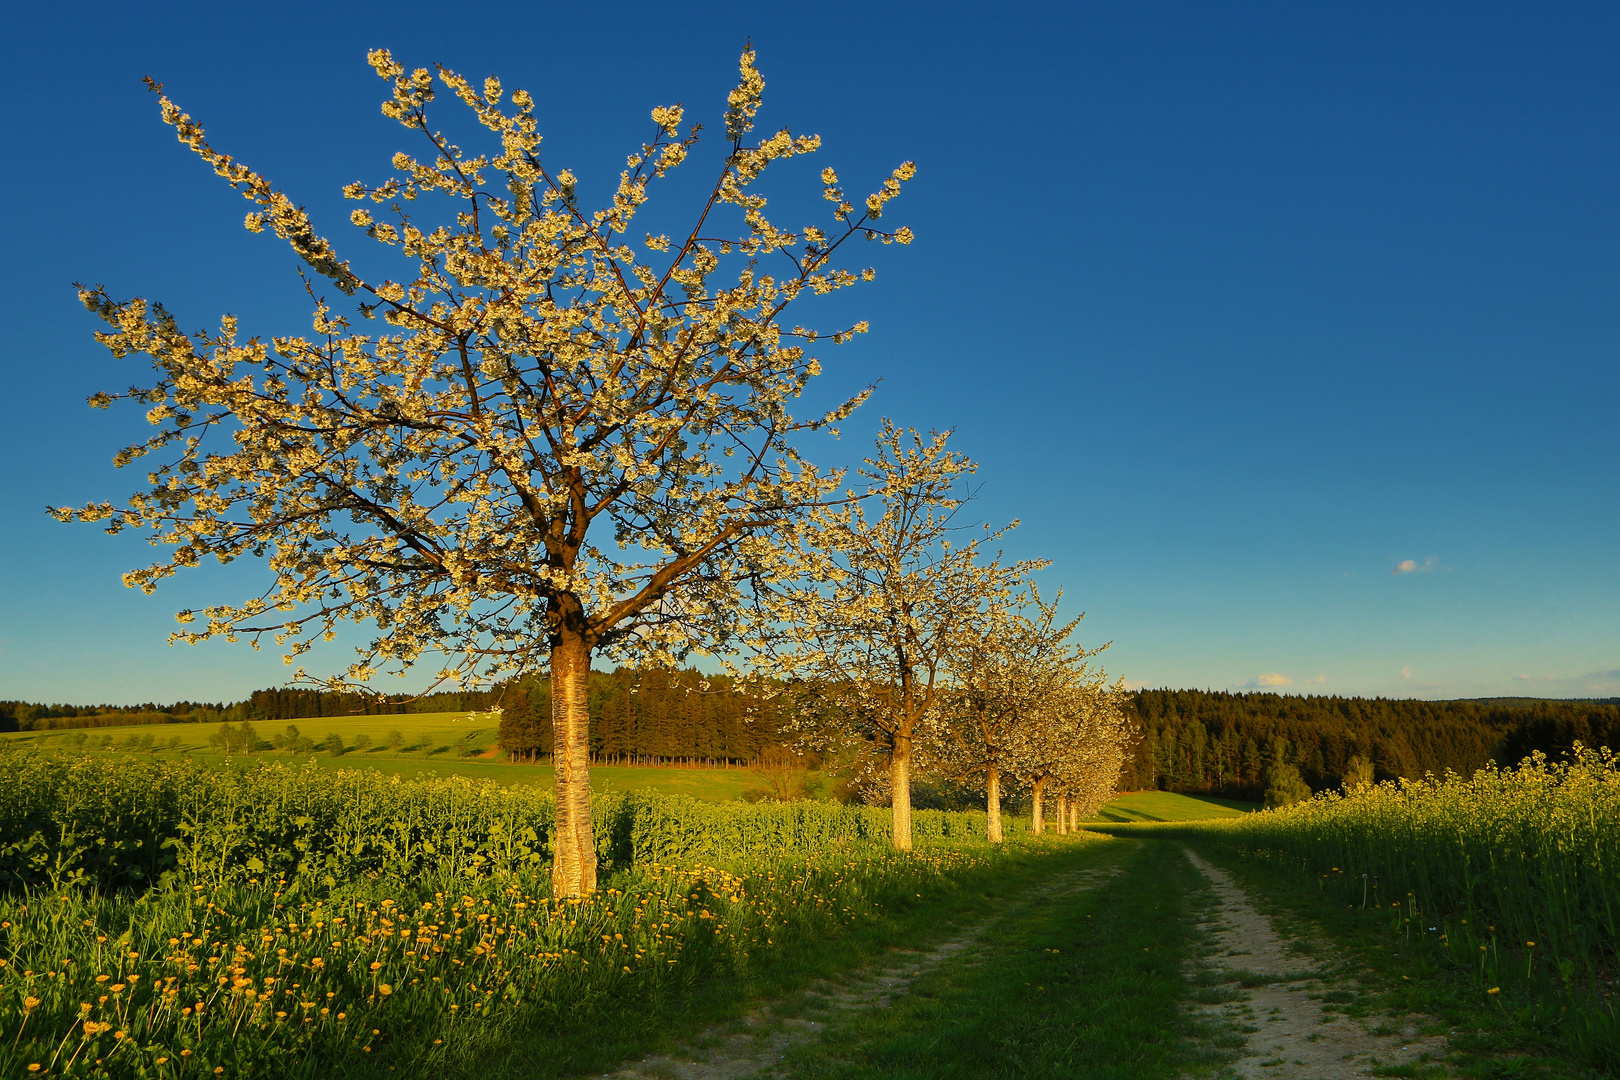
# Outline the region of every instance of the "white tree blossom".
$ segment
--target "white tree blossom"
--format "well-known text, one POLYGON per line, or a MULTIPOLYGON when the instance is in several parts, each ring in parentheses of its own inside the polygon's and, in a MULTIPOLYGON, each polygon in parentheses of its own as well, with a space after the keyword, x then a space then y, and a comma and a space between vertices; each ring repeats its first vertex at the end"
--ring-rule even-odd
POLYGON ((987 795, 988 837, 993 843, 1003 840, 1000 801, 1005 781, 1013 774, 1017 729, 1034 722, 1039 710, 1072 680, 1084 678, 1086 661, 1108 647, 1086 650, 1068 641, 1084 615, 1065 623, 1056 622, 1059 596, 1048 604, 1031 581, 1008 603, 994 603, 955 636, 948 653, 948 688, 940 707, 933 712, 924 726, 921 747, 925 768, 981 786, 987 795))
POLYGON ((888 767, 897 849, 911 847, 910 781, 914 748, 920 727, 939 701, 952 642, 992 604, 1004 602, 1021 578, 1041 564, 1030 560, 1003 566, 998 557, 984 562, 988 549, 1010 529, 966 529, 954 520, 969 496, 960 486, 976 467, 964 456, 948 450, 945 432, 923 437, 885 421, 874 453, 858 472, 867 486, 843 504, 815 507, 793 529, 793 576, 773 585, 762 580, 756 590, 756 673, 811 685, 824 699, 814 711, 817 725, 830 721, 839 735, 866 743, 888 767))
POLYGON ((1068 668, 1068 675, 1040 701, 1027 722, 1011 729, 1010 746, 1011 772, 1032 791, 1034 833, 1044 831, 1045 800, 1049 793, 1059 795, 1066 830, 1071 806, 1092 812, 1113 796, 1126 751, 1135 739, 1135 728, 1123 710, 1124 689, 1121 681, 1109 686, 1104 671, 1084 665, 1068 668))

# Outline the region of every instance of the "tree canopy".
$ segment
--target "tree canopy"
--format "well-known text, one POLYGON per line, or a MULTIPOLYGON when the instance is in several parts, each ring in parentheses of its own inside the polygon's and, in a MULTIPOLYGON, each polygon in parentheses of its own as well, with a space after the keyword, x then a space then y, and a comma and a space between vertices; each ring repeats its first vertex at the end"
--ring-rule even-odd
POLYGON ((685 235, 630 237, 635 217, 657 184, 692 155, 700 132, 676 106, 653 109, 654 136, 632 151, 608 206, 586 210, 572 173, 543 161, 532 97, 487 78, 480 88, 448 69, 407 71, 384 50, 369 56, 393 91, 382 110, 422 141, 423 155, 395 154, 391 179, 345 187, 355 228, 404 263, 398 278, 365 278, 272 181, 212 146, 199 123, 162 96, 162 118, 221 177, 257 206, 246 227, 272 231, 354 305, 342 315, 310 283, 314 333, 242 338, 231 315, 216 332, 187 335, 163 306, 86 287, 81 298, 111 328, 97 336, 115 355, 149 354, 158 381, 91 401, 139 400, 159 433, 119 455, 119 465, 162 454, 150 488, 125 502, 56 509, 59 516, 149 530, 170 555, 125 579, 144 589, 205 558, 267 557, 275 582, 261 597, 182 614, 184 640, 272 634, 295 657, 347 619, 372 623, 379 632, 346 677, 362 684, 384 668, 404 669, 426 653, 452 653, 454 671, 490 677, 543 662, 550 637, 567 622, 598 648, 620 644, 662 660, 699 642, 729 601, 728 559, 758 528, 824 496, 830 482, 800 460, 792 433, 835 423, 860 399, 800 421, 786 407, 820 368, 810 349, 866 330, 863 322, 824 334, 780 321, 794 299, 846 289, 873 273, 840 264, 850 237, 909 242, 907 229, 880 229, 878 219, 914 169, 906 163, 857 209, 845 197, 831 168, 821 174, 831 221, 787 231, 768 221, 758 183, 771 163, 817 151, 820 139, 783 130, 749 143, 764 84, 748 50, 725 114, 726 152, 717 182, 685 235), (475 154, 451 143, 427 118, 438 87, 456 96, 497 139, 496 150, 475 154))

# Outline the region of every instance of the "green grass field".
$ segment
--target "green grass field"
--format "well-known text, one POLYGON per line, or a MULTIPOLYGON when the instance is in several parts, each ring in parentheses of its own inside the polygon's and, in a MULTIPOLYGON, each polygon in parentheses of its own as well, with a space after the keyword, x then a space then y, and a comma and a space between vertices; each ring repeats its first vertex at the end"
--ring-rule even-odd
MULTIPOLYGON (((370 741, 373 754, 386 745, 389 732, 398 730, 403 738, 402 753, 390 755, 418 760, 490 753, 494 748, 498 724, 485 716, 463 712, 448 712, 382 716, 303 718, 285 721, 258 721, 250 724, 260 740, 268 742, 291 725, 317 745, 334 733, 350 746, 363 735, 370 741)), ((47 747, 69 745, 81 733, 88 735, 87 749, 94 749, 108 736, 113 737, 121 748, 127 738, 149 734, 162 745, 179 736, 183 753, 208 752, 209 738, 219 727, 215 724, 163 724, 71 729, 12 733, 1 737, 47 747)))
MULTIPOLYGON (((553 783, 551 766, 505 762, 495 745, 498 724, 487 718, 470 719, 466 712, 436 713, 261 721, 252 724, 259 739, 267 742, 294 726, 318 748, 312 752, 260 750, 249 757, 271 760, 314 760, 319 767, 331 769, 371 768, 407 777, 429 774, 466 776, 506 784, 553 783), (331 734, 337 734, 349 749, 338 757, 319 747, 331 734), (388 749, 389 733, 397 730, 403 738, 398 751, 388 749), (371 744, 362 750, 354 746, 363 735, 371 744)), ((221 765, 228 759, 208 743, 218 724, 172 724, 23 732, 0 735, 9 742, 44 749, 97 751, 104 748, 110 738, 113 752, 191 758, 221 765), (136 748, 131 741, 150 737, 155 745, 149 749, 136 748)), ((740 798, 746 790, 761 786, 761 779, 746 769, 596 766, 591 773, 600 790, 651 790, 668 794, 686 794, 713 802, 740 798)))
MULTIPOLYGON (((1155 791, 1125 793, 1105 806, 1080 836, 1028 836, 1024 817, 1002 847, 983 842, 984 810, 918 813, 930 829, 910 855, 888 850, 887 810, 820 803, 746 805, 735 800, 761 779, 747 770, 596 767, 604 889, 586 901, 549 896, 550 770, 489 757, 491 722, 461 714, 299 721, 300 748, 226 757, 209 740, 214 724, 14 733, 0 743, 44 750, 0 756, 0 1075, 129 1077, 285 1076, 292 1080, 560 1076, 599 1071, 652 1049, 730 1053, 717 1024, 740 1033, 762 1017, 827 1024, 824 1034, 770 1048, 771 1067, 789 1080, 854 1080, 1034 1076, 1095 1080, 1225 1076, 1254 1029, 1240 1009, 1217 1021, 1186 1006, 1241 1005, 1253 984, 1200 970, 1216 896, 1182 851, 1188 845, 1237 880, 1262 914, 1325 959, 1311 994, 1329 1022, 1332 1013, 1380 1024, 1370 1036, 1408 1039, 1396 1022, 1445 1039, 1445 1048, 1377 1075, 1498 1080, 1585 1080, 1620 1075, 1620 1014, 1612 1003, 1618 761, 1609 753, 1332 796, 1262 815, 1253 804, 1155 791), (845 1008, 851 1001, 909 970, 884 1008, 845 1008), (431 771, 497 780, 396 781, 389 775, 431 771), (632 788, 696 795, 711 802, 611 793, 632 788), (833 983, 849 993, 780 996, 833 983), (308 750, 332 733, 352 749, 308 750)), ((285 733, 285 722, 260 725, 259 738, 285 733)))
POLYGON ((1095 817, 1086 820, 1090 823, 1149 821, 1183 821, 1215 818, 1236 817, 1261 808, 1255 803, 1180 794, 1162 791, 1142 791, 1122 794, 1103 807, 1095 817))
MULTIPOLYGON (((294 726, 319 749, 301 754, 264 749, 251 756, 275 760, 314 760, 321 769, 369 768, 410 778, 426 774, 467 776, 507 784, 553 783, 551 766, 505 762, 495 745, 497 725, 492 719, 462 712, 385 715, 253 722, 258 739, 267 742, 294 726), (350 749, 338 757, 319 747, 333 733, 350 749), (388 749, 389 734, 398 730, 402 739, 399 750, 388 749), (354 746, 363 736, 370 744, 362 750, 354 746)), ((209 744, 218 724, 172 724, 20 732, 0 735, 0 740, 46 749, 96 751, 110 746, 114 752, 190 758, 220 765, 229 760, 209 744), (149 736, 155 745, 145 750, 132 743, 149 736)), ((748 769, 596 766, 592 770, 593 783, 600 790, 648 790, 669 794, 686 794, 709 801, 729 801, 763 785, 761 779, 748 769)), ((1258 808, 1257 804, 1157 791, 1125 793, 1103 807, 1092 823, 1180 821, 1237 816, 1258 808)), ((829 785, 825 777, 810 774, 811 793, 821 792, 829 785)))

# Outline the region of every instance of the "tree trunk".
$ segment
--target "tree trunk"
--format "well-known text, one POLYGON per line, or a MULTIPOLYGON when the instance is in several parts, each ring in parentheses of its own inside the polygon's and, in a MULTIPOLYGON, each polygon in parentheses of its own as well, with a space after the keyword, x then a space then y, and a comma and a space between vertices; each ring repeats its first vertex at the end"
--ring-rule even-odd
POLYGON ((1047 782, 1044 778, 1032 782, 1032 834, 1040 835, 1044 832, 1043 801, 1044 788, 1047 782))
POLYGON ((1000 802, 1000 774, 997 766, 991 765, 987 771, 987 839, 993 843, 1002 843, 1003 837, 1000 802))
POLYGON ((898 735, 890 757, 890 765, 893 819, 893 845, 897 850, 908 851, 912 849, 912 821, 910 791, 910 737, 905 735, 898 735))
POLYGON ((1070 804, 1070 832, 1079 832, 1079 803, 1077 801, 1070 804))
POLYGON ((1069 830, 1069 802, 1067 794, 1060 794, 1058 798, 1058 810, 1057 831, 1058 835, 1066 835, 1069 830))
POLYGON ((551 696, 553 713, 556 820, 553 838, 552 890, 555 897, 587 895, 596 889, 597 865, 590 805, 588 684, 590 668, 590 649, 584 637, 565 628, 551 647, 551 696))

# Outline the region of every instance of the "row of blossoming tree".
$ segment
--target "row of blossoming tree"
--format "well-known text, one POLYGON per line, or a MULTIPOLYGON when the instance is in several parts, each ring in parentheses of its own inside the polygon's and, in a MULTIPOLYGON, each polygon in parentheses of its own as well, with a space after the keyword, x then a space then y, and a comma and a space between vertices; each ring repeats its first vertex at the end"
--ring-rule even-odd
POLYGON ((849 199, 832 167, 818 174, 827 220, 790 229, 772 222, 759 184, 768 168, 819 149, 817 136, 753 133, 764 83, 749 48, 726 106, 717 174, 680 230, 632 228, 656 187, 696 154, 700 131, 679 105, 653 109, 651 137, 634 148, 602 208, 586 208, 575 175, 543 154, 532 97, 443 69, 408 71, 383 50, 368 59, 392 90, 381 110, 416 140, 383 182, 348 184, 352 226, 382 248, 357 265, 318 232, 310 215, 262 174, 213 146, 199 124, 150 83, 177 137, 253 205, 245 227, 274 233, 301 258, 313 332, 247 335, 230 315, 212 332, 187 333, 163 305, 81 286, 81 300, 109 326, 96 337, 117 356, 149 356, 156 379, 90 402, 140 401, 157 433, 117 455, 118 466, 154 458, 146 488, 123 502, 52 508, 57 517, 145 531, 165 555, 124 580, 148 592, 183 567, 259 556, 272 572, 267 587, 245 601, 180 612, 179 641, 272 639, 292 662, 348 622, 369 628, 356 659, 325 685, 367 689, 378 676, 437 666, 436 685, 490 683, 530 671, 549 671, 556 748, 555 893, 569 896, 594 890, 586 687, 595 654, 674 664, 695 649, 748 658, 759 675, 834 689, 843 726, 880 749, 894 782, 897 844, 909 846, 909 775, 916 752, 948 771, 985 776, 993 821, 1002 776, 1023 777, 1035 794, 1088 804, 1106 782, 1082 760, 1096 733, 1119 728, 1115 699, 1025 583, 1034 565, 989 557, 996 531, 951 543, 969 461, 889 423, 859 480, 816 468, 799 453, 804 433, 836 430, 867 395, 805 417, 789 411, 821 366, 813 351, 866 332, 865 321, 820 331, 786 319, 788 306, 874 279, 851 259, 854 240, 909 244, 912 233, 883 219, 915 168, 904 162, 864 201, 849 199), (429 105, 445 90, 471 111, 460 123, 493 144, 473 154, 429 121, 429 105))
POLYGON ((990 840, 1002 841, 1001 794, 1008 781, 1020 782, 1032 796, 1035 832, 1043 831, 1046 795, 1057 796, 1060 832, 1111 797, 1134 732, 1120 704, 1124 689, 1091 662, 1102 649, 1085 650, 1069 640, 1080 619, 1058 623, 1056 602, 1043 601, 1030 576, 1047 565, 1038 559, 1006 563, 988 549, 1017 523, 998 530, 957 521, 968 499, 961 482, 975 469, 971 461, 948 448, 945 434, 924 438, 885 421, 875 454, 864 462, 853 499, 810 508, 790 525, 786 573, 769 583, 756 578, 746 635, 754 675, 771 676, 791 703, 780 712, 808 743, 824 748, 854 743, 866 750, 861 763, 878 769, 894 811, 894 843, 910 848, 910 787, 914 766, 985 791, 990 840))

